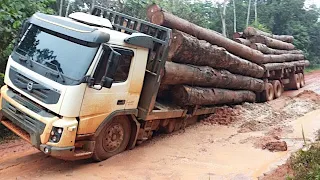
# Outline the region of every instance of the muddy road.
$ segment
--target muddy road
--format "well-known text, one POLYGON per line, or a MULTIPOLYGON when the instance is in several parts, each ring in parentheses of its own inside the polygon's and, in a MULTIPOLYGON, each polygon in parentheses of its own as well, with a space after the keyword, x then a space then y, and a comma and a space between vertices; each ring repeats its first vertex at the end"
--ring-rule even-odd
POLYGON ((232 108, 225 107, 220 108, 217 114, 211 116, 197 124, 187 128, 184 132, 180 131, 169 135, 159 135, 132 150, 122 153, 103 162, 97 163, 87 160, 71 162, 55 159, 45 155, 22 140, 12 140, 0 145, 0 179, 256 179, 281 164, 291 153, 299 148, 303 142, 301 135, 301 124, 303 124, 308 140, 313 141, 315 133, 320 127, 316 120, 320 118, 320 96, 316 93, 320 94, 320 70, 306 75, 306 87, 298 91, 285 92, 285 96, 269 103, 259 104, 246 104, 232 108), (265 149, 265 144, 272 141, 286 141, 288 145, 288 151, 280 152, 271 152, 265 149))

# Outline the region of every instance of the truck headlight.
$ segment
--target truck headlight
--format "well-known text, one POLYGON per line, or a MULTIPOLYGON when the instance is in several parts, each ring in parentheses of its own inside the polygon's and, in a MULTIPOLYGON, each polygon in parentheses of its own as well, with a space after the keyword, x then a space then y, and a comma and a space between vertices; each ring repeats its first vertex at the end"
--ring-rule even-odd
POLYGON ((50 132, 50 137, 49 141, 54 143, 58 143, 60 140, 63 132, 63 128, 57 127, 53 127, 51 133, 50 132))

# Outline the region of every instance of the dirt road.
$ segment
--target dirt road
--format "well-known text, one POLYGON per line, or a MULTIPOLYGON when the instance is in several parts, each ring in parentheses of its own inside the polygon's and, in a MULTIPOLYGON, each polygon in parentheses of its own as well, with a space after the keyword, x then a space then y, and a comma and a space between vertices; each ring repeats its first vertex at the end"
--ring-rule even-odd
POLYGON ((315 133, 320 127, 316 120, 320 118, 320 96, 310 92, 304 92, 297 97, 293 97, 304 90, 312 90, 320 94, 320 70, 306 76, 307 86, 299 91, 288 92, 281 98, 270 103, 260 104, 246 104, 232 108, 225 107, 220 109, 218 113, 195 125, 187 128, 185 132, 177 132, 170 135, 160 135, 130 151, 128 151, 100 163, 94 163, 89 160, 69 162, 56 159, 46 156, 23 141, 17 140, 0 145, 0 179, 233 179, 237 180, 254 179, 261 176, 283 162, 286 158, 302 144, 301 132, 301 124, 303 124, 308 140, 312 141, 315 133), (271 152, 263 149, 266 142, 286 140, 289 150, 285 152, 271 152))

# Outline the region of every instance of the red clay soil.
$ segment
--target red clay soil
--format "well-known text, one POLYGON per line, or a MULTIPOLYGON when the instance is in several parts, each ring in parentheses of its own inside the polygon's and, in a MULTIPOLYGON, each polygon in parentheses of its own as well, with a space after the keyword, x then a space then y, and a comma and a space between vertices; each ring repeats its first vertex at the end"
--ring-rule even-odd
POLYGON ((258 180, 284 180, 288 177, 292 177, 294 172, 293 171, 290 166, 288 161, 286 164, 279 166, 276 170, 269 174, 267 174, 263 177, 258 180))

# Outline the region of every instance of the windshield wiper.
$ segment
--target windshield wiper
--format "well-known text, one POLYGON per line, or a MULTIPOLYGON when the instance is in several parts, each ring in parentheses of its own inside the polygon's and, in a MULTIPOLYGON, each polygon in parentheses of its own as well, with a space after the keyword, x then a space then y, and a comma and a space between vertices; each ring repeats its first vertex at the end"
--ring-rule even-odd
POLYGON ((19 57, 19 61, 26 62, 24 63, 29 63, 31 68, 32 66, 33 68, 33 64, 32 61, 34 60, 31 60, 30 56, 27 55, 26 51, 25 51, 21 49, 18 50, 22 51, 26 53, 26 55, 22 55, 22 54, 17 52, 16 50, 16 54, 17 53, 19 57))
POLYGON ((49 68, 53 70, 55 71, 53 73, 52 71, 48 73, 50 74, 50 75, 58 77, 62 80, 63 83, 65 83, 65 79, 62 72, 60 71, 57 65, 50 62, 46 62, 43 64, 49 64, 55 67, 56 69, 57 70, 52 69, 53 68, 46 66, 49 68))

